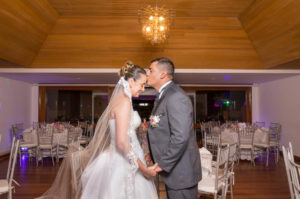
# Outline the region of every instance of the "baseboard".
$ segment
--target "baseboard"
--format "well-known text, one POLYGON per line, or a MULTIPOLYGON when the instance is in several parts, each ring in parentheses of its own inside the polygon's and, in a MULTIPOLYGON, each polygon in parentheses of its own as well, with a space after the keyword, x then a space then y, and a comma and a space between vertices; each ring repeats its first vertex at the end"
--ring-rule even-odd
POLYGON ((0 157, 0 161, 5 160, 9 158, 10 153, 4 153, 6 154, 1 154, 0 157))
MULTIPOLYGON (((294 154, 294 159, 297 164, 300 164, 300 157, 295 155, 294 154)), ((280 154, 283 158, 283 154, 282 151, 280 151, 280 154)))
POLYGON ((294 154, 294 158, 295 162, 299 164, 300 162, 300 157, 299 156, 295 156, 294 154))

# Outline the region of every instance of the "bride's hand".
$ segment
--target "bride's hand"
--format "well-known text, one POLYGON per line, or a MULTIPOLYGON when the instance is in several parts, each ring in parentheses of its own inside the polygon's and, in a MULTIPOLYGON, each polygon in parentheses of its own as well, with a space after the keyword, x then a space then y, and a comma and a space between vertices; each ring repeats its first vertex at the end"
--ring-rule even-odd
POLYGON ((151 178, 156 176, 157 174, 157 172, 155 171, 157 168, 158 164, 157 163, 155 164, 154 165, 147 168, 146 169, 143 173, 146 178, 151 178))
POLYGON ((150 153, 146 153, 144 156, 145 160, 147 164, 148 166, 151 160, 151 158, 150 153))

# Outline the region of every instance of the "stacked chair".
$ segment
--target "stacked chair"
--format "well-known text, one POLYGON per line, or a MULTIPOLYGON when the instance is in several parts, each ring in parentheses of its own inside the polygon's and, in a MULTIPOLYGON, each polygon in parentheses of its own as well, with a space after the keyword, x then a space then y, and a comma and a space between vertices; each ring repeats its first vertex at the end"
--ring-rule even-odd
POLYGON ((198 184, 198 193, 200 194, 213 195, 214 199, 220 198, 225 199, 228 185, 228 170, 229 154, 230 148, 228 144, 226 147, 220 147, 218 148, 216 165, 215 170, 215 174, 209 176, 201 180, 198 184))
POLYGON ((212 153, 213 157, 217 157, 218 149, 220 147, 221 141, 221 136, 220 134, 216 134, 210 133, 205 132, 204 137, 204 147, 212 153))
POLYGON ((280 140, 281 129, 281 125, 278 123, 272 122, 270 125, 269 130, 270 134, 269 138, 270 146, 270 151, 273 151, 275 154, 275 162, 278 163, 279 159, 280 140))
POLYGON ((300 199, 300 165, 296 163, 295 162, 293 152, 292 145, 290 142, 288 148, 285 148, 283 145, 282 148, 283 154, 286 170, 289 186, 291 199, 300 199))
POLYGON ((0 195, 8 193, 8 199, 12 199, 12 190, 14 190, 14 184, 18 185, 19 187, 19 184, 13 179, 15 167, 16 165, 17 157, 19 145, 19 140, 18 140, 14 137, 13 137, 11 149, 8 166, 6 179, 0 179, 0 195))
POLYGON ((22 135, 23 128, 19 125, 17 124, 12 126, 12 132, 13 136, 15 139, 20 141, 20 143, 18 149, 18 153, 20 166, 22 166, 22 155, 27 154, 29 158, 30 162, 31 162, 33 157, 35 157, 36 161, 36 165, 38 161, 37 156, 37 147, 38 147, 37 143, 29 142, 25 142, 22 135))

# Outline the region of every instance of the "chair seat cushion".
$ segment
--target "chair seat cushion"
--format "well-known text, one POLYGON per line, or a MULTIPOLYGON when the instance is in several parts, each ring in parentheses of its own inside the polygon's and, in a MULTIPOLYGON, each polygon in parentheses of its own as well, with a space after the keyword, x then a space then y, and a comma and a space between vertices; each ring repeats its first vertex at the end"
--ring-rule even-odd
POLYGON ((223 183, 221 182, 218 183, 217 191, 215 188, 215 176, 212 175, 202 179, 198 184, 198 190, 199 192, 214 193, 221 189, 223 185, 223 183))
POLYGON ((52 149, 54 146, 50 144, 42 144, 44 145, 39 145, 39 148, 42 149, 52 149))
MULTIPOLYGON (((216 167, 212 168, 212 173, 211 177, 214 178, 215 178, 216 174, 216 168, 214 168, 216 167)), ((223 174, 224 176, 224 170, 223 169, 219 169, 218 176, 221 177, 222 177, 223 174)), ((234 176, 234 172, 228 171, 227 174, 227 178, 230 178, 230 176, 234 176)))
POLYGON ((85 139, 79 139, 80 144, 85 144, 89 143, 89 140, 85 139))
POLYGON ((67 148, 69 147, 68 143, 59 143, 59 148, 61 146, 67 148))
POLYGON ((256 147, 260 147, 267 148, 269 147, 269 144, 261 143, 257 143, 253 145, 256 147))
POLYGON ((9 188, 8 185, 8 181, 5 179, 1 179, 0 182, 0 193, 3 193, 8 192, 9 188))
POLYGON ((37 144, 30 143, 22 142, 24 143, 20 143, 20 147, 27 148, 32 148, 37 147, 37 144))
POLYGON ((250 144, 241 144, 239 147, 239 148, 244 149, 251 149, 252 147, 252 145, 250 144))
POLYGON ((273 141, 270 141, 270 146, 278 146, 278 143, 273 141))

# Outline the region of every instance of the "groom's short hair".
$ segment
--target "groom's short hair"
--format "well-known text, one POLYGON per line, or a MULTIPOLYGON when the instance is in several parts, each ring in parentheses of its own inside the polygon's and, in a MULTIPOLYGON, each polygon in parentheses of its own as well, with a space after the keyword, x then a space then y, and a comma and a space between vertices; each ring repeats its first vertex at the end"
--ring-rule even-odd
POLYGON ((160 70, 166 70, 168 75, 172 80, 174 76, 174 72, 175 68, 173 63, 170 59, 165 57, 160 57, 162 58, 157 58, 152 60, 151 63, 156 62, 158 62, 158 66, 160 70))

